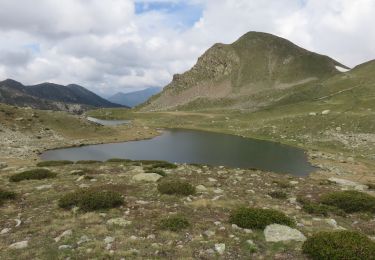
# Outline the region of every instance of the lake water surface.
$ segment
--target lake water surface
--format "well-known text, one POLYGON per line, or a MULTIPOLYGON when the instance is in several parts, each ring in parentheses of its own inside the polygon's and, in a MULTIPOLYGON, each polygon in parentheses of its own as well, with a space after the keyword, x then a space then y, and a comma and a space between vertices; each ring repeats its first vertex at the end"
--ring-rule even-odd
POLYGON ((112 158, 123 158, 135 160, 162 160, 179 163, 193 163, 217 166, 225 166, 243 168, 254 168, 282 173, 289 173, 296 176, 306 176, 316 169, 308 162, 304 151, 300 149, 272 142, 245 138, 231 135, 191 130, 167 130, 161 135, 151 139, 145 140, 87 146, 52 150, 44 152, 40 157, 44 160, 106 160, 112 158))

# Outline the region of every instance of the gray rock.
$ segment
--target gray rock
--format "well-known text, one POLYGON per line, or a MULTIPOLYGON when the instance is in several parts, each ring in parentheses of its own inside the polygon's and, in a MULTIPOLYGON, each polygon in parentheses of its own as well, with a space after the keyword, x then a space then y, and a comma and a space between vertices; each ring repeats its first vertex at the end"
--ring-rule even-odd
POLYGON ((11 228, 5 228, 0 231, 0 235, 3 235, 9 233, 11 230, 11 228))
POLYGON ((70 245, 61 245, 57 248, 60 250, 63 250, 72 249, 72 246, 70 245))
POLYGON ((9 246, 10 249, 23 249, 27 247, 28 247, 28 241, 22 241, 14 243, 9 246))
POLYGON ((207 191, 207 188, 203 185, 198 185, 197 187, 196 185, 196 190, 199 192, 203 192, 207 191))
POLYGON ((58 242, 63 238, 71 236, 73 234, 72 230, 67 230, 65 231, 57 237, 53 239, 56 241, 54 242, 58 242))
POLYGON ((40 185, 42 186, 37 186, 36 189, 39 190, 43 190, 52 188, 52 185, 40 185))
POLYGON ((158 174, 154 173, 140 173, 134 176, 133 175, 133 180, 136 181, 153 182, 157 182, 162 176, 158 174))
POLYGON ((347 189, 352 189, 360 191, 367 190, 368 188, 368 186, 355 182, 343 179, 341 179, 332 177, 328 179, 330 180, 329 181, 333 182, 342 186, 347 189))
POLYGON ((89 242, 90 241, 92 240, 87 237, 89 236, 84 235, 83 236, 82 235, 80 239, 77 243, 78 245, 89 242))
POLYGON ((109 219, 107 222, 108 225, 114 225, 123 227, 128 226, 132 224, 132 222, 123 218, 111 218, 113 219, 109 219))
POLYGON ((107 244, 113 243, 115 240, 115 238, 108 236, 104 239, 104 242, 107 244))
POLYGON ((227 246, 223 243, 219 243, 221 244, 215 244, 215 250, 219 255, 223 255, 225 251, 226 247, 227 246))
POLYGON ((210 230, 208 230, 204 232, 203 235, 207 237, 211 237, 215 235, 215 232, 210 230))
POLYGON ((299 230, 288 227, 288 226, 276 224, 271 224, 266 227, 264 231, 265 239, 268 242, 273 242, 288 241, 292 240, 297 241, 304 241, 307 239, 306 238, 299 230))

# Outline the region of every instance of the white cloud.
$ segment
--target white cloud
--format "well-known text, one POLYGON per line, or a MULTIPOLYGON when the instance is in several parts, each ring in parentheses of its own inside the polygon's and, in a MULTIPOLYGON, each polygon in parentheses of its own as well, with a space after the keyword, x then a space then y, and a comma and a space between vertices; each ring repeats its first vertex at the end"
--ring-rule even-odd
POLYGON ((371 0, 262 0, 193 0, 189 1, 175 0, 30 0, 0 0, 0 78, 10 77, 27 84, 31 84, 49 81, 63 84, 76 83, 102 94, 107 94, 122 90, 138 89, 150 86, 161 86, 167 84, 175 73, 180 73, 188 69, 204 51, 216 42, 230 43, 249 31, 264 31, 288 38, 301 46, 317 52, 329 55, 343 63, 352 66, 375 57, 375 32, 370 25, 375 23, 375 1, 371 0), (136 12, 135 3, 145 5, 144 12, 136 12))

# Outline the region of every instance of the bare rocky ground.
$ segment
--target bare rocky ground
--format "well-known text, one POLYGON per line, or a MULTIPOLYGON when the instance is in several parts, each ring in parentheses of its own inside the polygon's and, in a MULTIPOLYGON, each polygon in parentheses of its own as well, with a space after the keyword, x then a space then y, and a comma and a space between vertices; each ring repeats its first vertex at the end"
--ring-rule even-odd
MULTIPOLYGON (((281 242, 267 242, 264 230, 246 230, 230 224, 228 220, 231 211, 241 206, 276 209, 293 218, 297 224, 296 229, 306 237, 320 230, 357 230, 374 239, 375 233, 375 215, 363 213, 321 216, 306 213, 297 199, 300 194, 313 200, 328 192, 342 190, 358 190, 375 196, 375 191, 367 188, 366 184, 375 182, 372 163, 344 151, 309 149, 309 159, 320 169, 306 178, 302 178, 254 170, 190 165, 178 165, 177 169, 166 170, 167 177, 185 180, 197 187, 197 194, 186 197, 162 195, 157 190, 157 182, 140 180, 139 174, 144 174, 144 166, 130 163, 99 163, 87 165, 78 164, 48 168, 58 174, 54 179, 24 181, 17 183, 9 182, 9 177, 15 173, 34 168, 40 152, 47 149, 84 144, 123 141, 149 138, 160 133, 156 129, 160 123, 154 124, 149 120, 134 120, 131 125, 111 128, 97 126, 77 116, 1 106, 0 112, 0 137, 1 141, 0 156, 0 188, 17 192, 17 200, 7 201, 0 207, 0 259, 307 259, 301 252, 302 241, 289 240, 281 242), (57 202, 64 194, 80 188, 109 186, 123 195, 125 204, 116 209, 86 213, 79 210, 63 210, 58 207, 57 202), (184 215, 192 225, 185 230, 176 232, 160 230, 159 221, 174 214, 184 215), (268 194, 274 191, 284 191, 288 197, 280 199, 273 198, 268 194), (88 170, 90 178, 74 175, 80 170, 88 170)), ((181 126, 195 122, 234 125, 232 133, 242 135, 251 135, 254 128, 245 133, 241 121, 213 116, 208 120, 190 119, 196 115, 186 115, 181 126)), ((336 130, 333 138, 361 144, 360 153, 371 144, 372 136, 353 138, 336 130)), ((296 145, 302 142, 304 134, 292 137, 288 134, 286 138, 296 145)), ((282 129, 265 126, 261 131, 270 131, 280 138, 282 129)), ((179 125, 175 122, 167 121, 172 125, 179 125)))
MULTIPOLYGON (((10 183, 7 178, 16 172, 31 168, 2 169, 1 182, 4 189, 16 191, 19 195, 18 200, 3 205, 0 221, 1 232, 0 239, 1 259, 90 259, 126 259, 130 258, 183 259, 306 259, 301 252, 301 242, 291 240, 282 242, 266 242, 263 230, 250 230, 242 229, 228 222, 230 212, 237 207, 242 206, 276 209, 285 213, 296 221, 298 230, 306 236, 321 230, 337 230, 341 229, 358 230, 371 237, 375 236, 375 220, 373 215, 353 214, 345 216, 330 215, 326 217, 310 215, 304 212, 296 199, 300 194, 313 199, 329 191, 357 188, 334 183, 251 170, 189 165, 179 165, 177 169, 166 170, 167 177, 185 180, 197 187, 198 193, 185 197, 162 195, 157 190, 157 183, 153 181, 139 181, 135 176, 144 173, 144 167, 120 163, 102 163, 89 165, 72 165, 48 168, 58 174, 55 179, 25 181, 17 183, 10 183), (126 203, 118 209, 85 213, 78 210, 62 210, 57 205, 58 199, 70 191, 86 187, 99 187, 105 185, 113 185, 112 189, 121 192, 126 203), (163 231, 158 227, 161 219, 174 214, 185 215, 191 224, 191 228, 178 232, 163 231), (90 180, 73 174, 77 169, 89 169, 90 180), (273 191, 285 191, 287 198, 277 199, 267 195, 273 191), (27 243, 24 249, 8 249, 11 245, 18 242, 27 243)), ((367 192, 375 195, 374 191, 367 192)))

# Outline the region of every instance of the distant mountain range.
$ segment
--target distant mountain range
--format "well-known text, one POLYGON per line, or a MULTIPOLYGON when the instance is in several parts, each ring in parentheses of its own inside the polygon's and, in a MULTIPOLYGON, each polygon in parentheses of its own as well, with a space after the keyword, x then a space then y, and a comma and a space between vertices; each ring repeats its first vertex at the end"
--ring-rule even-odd
POLYGON ((115 103, 130 107, 134 107, 140 104, 141 104, 147 100, 152 96, 162 91, 162 88, 158 87, 153 87, 138 91, 128 93, 124 93, 120 92, 108 98, 108 100, 114 103, 115 103))
POLYGON ((72 112, 75 113, 80 113, 87 109, 94 108, 122 107, 122 105, 113 103, 78 85, 73 84, 65 86, 51 83, 44 83, 36 85, 26 86, 12 79, 8 79, 0 82, 0 103, 3 103, 17 106, 30 107, 37 109, 59 110, 72 112))
POLYGON ((285 39, 271 34, 258 32, 249 32, 231 44, 215 44, 200 57, 192 69, 182 74, 175 74, 172 82, 164 88, 162 92, 140 106, 141 111, 177 110, 227 109, 240 109, 253 110, 270 105, 278 101, 282 93, 287 92, 295 87, 316 82, 341 74, 349 68, 329 57, 306 50, 285 39))

